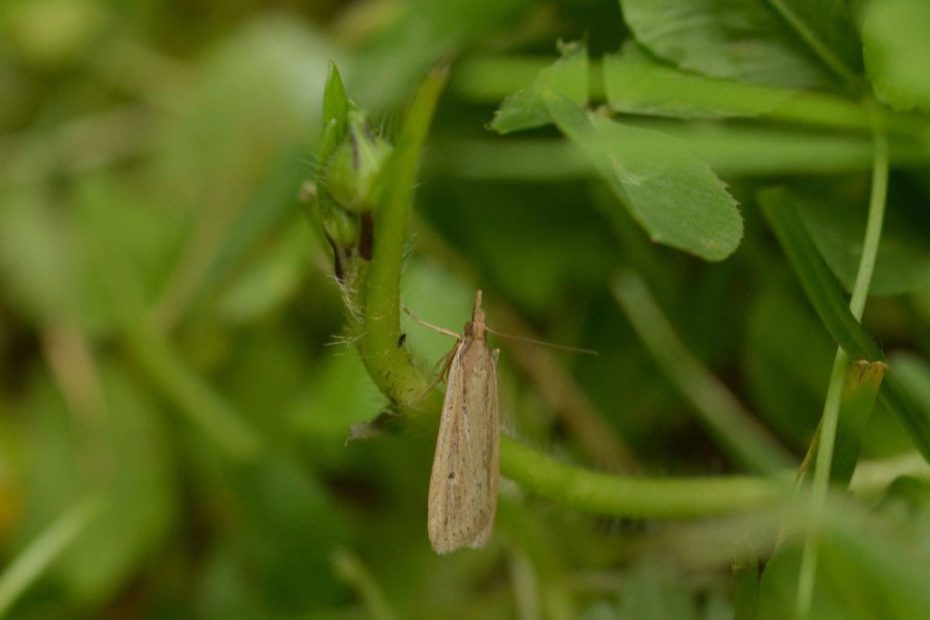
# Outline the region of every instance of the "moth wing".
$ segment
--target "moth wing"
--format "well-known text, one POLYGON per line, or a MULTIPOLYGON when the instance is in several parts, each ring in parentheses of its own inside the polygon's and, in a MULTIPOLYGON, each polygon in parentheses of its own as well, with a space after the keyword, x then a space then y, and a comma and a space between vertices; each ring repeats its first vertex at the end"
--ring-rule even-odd
POLYGON ((447 553, 458 547, 452 534, 454 528, 456 507, 460 502, 458 485, 453 483, 459 463, 448 456, 460 450, 460 439, 463 414, 462 415, 463 378, 461 358, 465 342, 460 342, 456 347, 448 372, 445 394, 430 479, 428 502, 428 533, 432 546, 437 553, 447 553))
POLYGON ((491 370, 487 384, 487 401, 489 406, 486 411, 487 447, 489 464, 486 469, 487 481, 485 486, 486 492, 483 502, 488 515, 484 528, 478 534, 469 546, 476 548, 485 546, 492 535, 496 511, 499 481, 499 472, 500 428, 498 398, 497 365, 499 350, 494 350, 491 356, 491 370))
POLYGON ((496 355, 492 355, 483 341, 469 341, 459 345, 450 368, 430 482, 428 513, 428 531, 433 548, 439 553, 446 553, 464 546, 478 547, 486 543, 491 534, 496 506, 499 454, 496 367, 496 355))

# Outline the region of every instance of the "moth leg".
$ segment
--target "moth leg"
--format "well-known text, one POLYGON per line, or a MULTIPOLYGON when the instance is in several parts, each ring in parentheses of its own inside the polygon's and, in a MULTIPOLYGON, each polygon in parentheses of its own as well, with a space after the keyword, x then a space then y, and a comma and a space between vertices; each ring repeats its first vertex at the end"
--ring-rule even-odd
POLYGON ((407 402, 408 405, 412 405, 420 400, 441 382, 447 376, 455 355, 458 350, 458 346, 455 346, 446 356, 442 362, 442 367, 436 377, 423 391, 407 402))

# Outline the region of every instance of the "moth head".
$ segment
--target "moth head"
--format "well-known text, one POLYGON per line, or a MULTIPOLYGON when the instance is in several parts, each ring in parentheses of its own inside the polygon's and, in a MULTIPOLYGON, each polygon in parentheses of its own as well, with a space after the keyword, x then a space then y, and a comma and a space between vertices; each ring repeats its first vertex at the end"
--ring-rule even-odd
POLYGON ((465 335, 469 338, 484 338, 486 334, 485 314, 481 306, 482 298, 482 290, 477 290, 471 320, 466 323, 465 328, 465 335))

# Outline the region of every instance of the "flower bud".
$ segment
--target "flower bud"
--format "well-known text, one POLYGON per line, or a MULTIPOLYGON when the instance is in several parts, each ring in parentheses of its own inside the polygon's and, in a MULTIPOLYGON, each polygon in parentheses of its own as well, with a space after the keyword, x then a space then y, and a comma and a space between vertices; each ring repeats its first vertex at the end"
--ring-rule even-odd
POLYGON ((358 213, 374 208, 374 194, 376 182, 386 160, 392 149, 391 145, 371 131, 364 113, 356 109, 348 111, 348 130, 344 140, 335 150, 327 163, 324 176, 326 188, 332 198, 341 208, 358 213))

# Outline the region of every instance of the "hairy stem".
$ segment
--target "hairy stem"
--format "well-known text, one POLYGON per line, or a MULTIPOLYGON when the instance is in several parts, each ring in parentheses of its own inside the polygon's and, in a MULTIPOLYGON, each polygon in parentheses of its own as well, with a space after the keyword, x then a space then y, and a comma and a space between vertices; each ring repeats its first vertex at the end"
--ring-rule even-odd
POLYGON ((434 110, 447 78, 447 68, 440 67, 429 74, 421 86, 405 119, 394 154, 382 176, 387 181, 375 216, 373 256, 366 281, 361 284, 364 288, 362 303, 363 321, 360 348, 365 364, 379 388, 390 398, 412 414, 438 409, 438 396, 433 389, 424 397, 430 385, 415 366, 401 340, 399 291, 409 219, 420 157, 434 110), (403 407, 404 403, 416 403, 409 407, 403 407))

